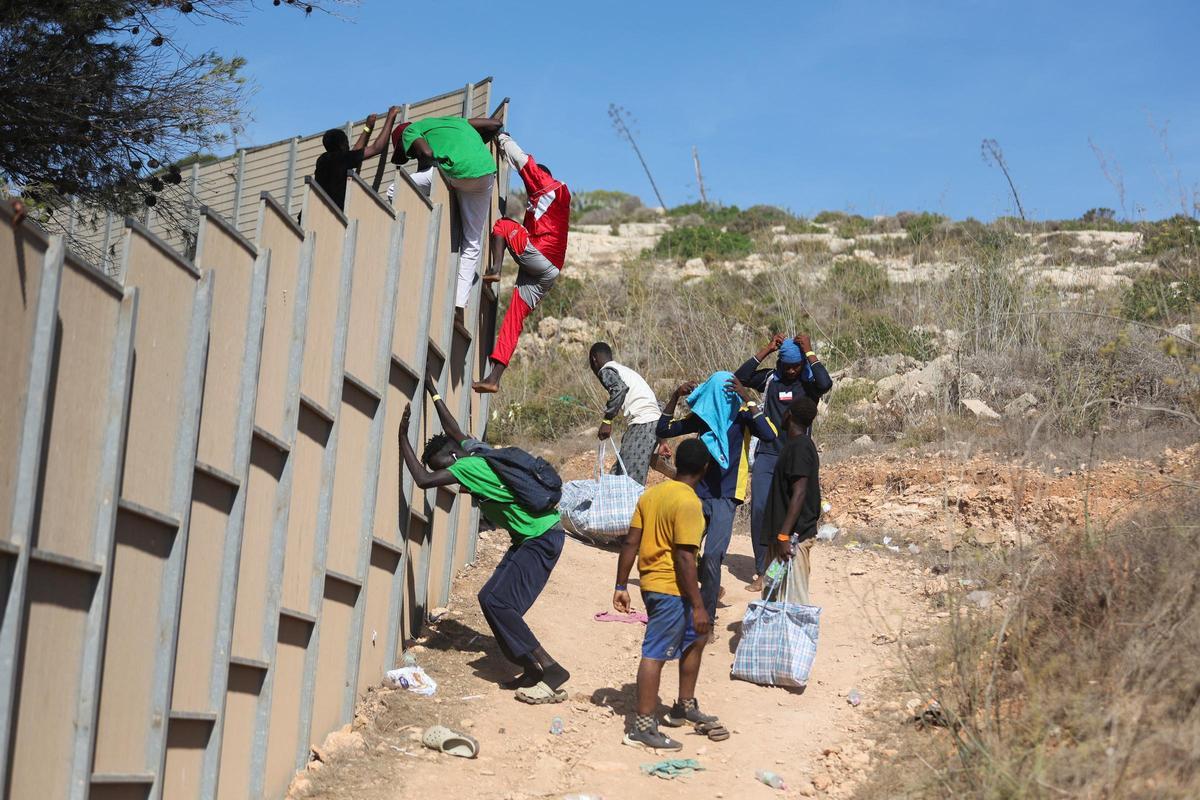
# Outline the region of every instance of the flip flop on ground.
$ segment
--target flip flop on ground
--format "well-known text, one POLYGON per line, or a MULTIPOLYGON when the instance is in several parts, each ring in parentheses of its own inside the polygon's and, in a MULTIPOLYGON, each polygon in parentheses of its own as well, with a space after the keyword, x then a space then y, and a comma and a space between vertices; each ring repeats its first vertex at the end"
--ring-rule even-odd
POLYGON ((434 725, 424 731, 422 737, 422 743, 428 748, 451 755, 466 758, 474 758, 478 755, 479 749, 478 741, 469 735, 459 733, 440 725, 434 725))
POLYGON ((534 705, 560 703, 568 699, 568 692, 564 689, 554 689, 543 681, 539 681, 535 686, 517 689, 514 694, 517 700, 525 703, 534 705))
POLYGON ((694 725, 694 729, 697 733, 707 736, 709 740, 716 742, 724 741, 730 738, 730 732, 718 720, 710 723, 699 723, 694 725))

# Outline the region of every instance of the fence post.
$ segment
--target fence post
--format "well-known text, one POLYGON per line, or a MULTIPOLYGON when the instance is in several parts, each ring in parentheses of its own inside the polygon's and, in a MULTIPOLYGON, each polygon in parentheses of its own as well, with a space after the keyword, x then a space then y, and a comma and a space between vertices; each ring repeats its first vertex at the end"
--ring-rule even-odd
POLYGON ((0 765, 0 786, 7 785, 11 736, 14 731, 15 696, 31 539, 34 530, 37 489, 41 474, 41 452, 43 432, 48 410, 52 363, 55 346, 58 303, 66 246, 64 236, 51 237, 42 259, 30 343, 24 370, 26 399, 17 453, 2 455, 7 460, 12 458, 15 478, 11 519, 4 521, 10 527, 10 543, 17 550, 6 554, 14 564, 0 621, 0 696, 0 765))
POLYGON ((243 193, 245 162, 245 149, 238 150, 236 171, 234 201, 231 221, 234 227, 240 230, 239 225, 240 211, 243 198, 243 193))

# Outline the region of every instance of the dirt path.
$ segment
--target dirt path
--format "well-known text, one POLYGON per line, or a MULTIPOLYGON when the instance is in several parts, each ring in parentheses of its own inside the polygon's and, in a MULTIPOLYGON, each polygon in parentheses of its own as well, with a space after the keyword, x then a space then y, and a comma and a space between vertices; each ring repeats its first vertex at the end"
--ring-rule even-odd
MULTIPOLYGON (((875 690, 895 654, 895 636, 926 618, 917 563, 871 552, 849 551, 839 543, 818 545, 813 556, 813 598, 823 609, 819 651, 811 685, 802 696, 729 679, 739 623, 751 595, 743 587, 752 570, 750 543, 742 524, 726 562, 727 607, 719 612, 719 639, 706 650, 698 692, 703 708, 720 716, 735 734, 722 744, 687 734, 681 757, 699 759, 705 771, 683 779, 664 781, 642 775, 638 765, 658 760, 654 753, 622 745, 623 726, 631 705, 643 626, 592 621, 593 614, 609 607, 616 555, 569 539, 551 582, 527 618, 546 648, 572 670, 569 701, 556 706, 529 707, 498 688, 494 680, 512 674, 499 655, 473 598, 507 543, 506 533, 484 533, 477 564, 460 575, 451 607, 416 650, 418 661, 441 683, 436 699, 384 690, 371 693, 354 724, 363 736, 303 775, 294 796, 341 798, 556 798, 576 791, 606 798, 663 797, 769 798, 781 794, 755 781, 755 769, 772 769, 789 781, 788 797, 814 793, 813 778, 822 794, 839 795, 869 762, 872 743, 858 736, 866 726, 864 716, 878 701, 875 690), (481 757, 471 762, 427 751, 416 740, 421 726, 435 722, 468 730, 481 741, 481 757), (866 698, 860 708, 851 707, 844 696, 854 687, 866 698), (548 733, 554 716, 562 717, 566 731, 558 736, 548 733), (841 754, 823 758, 823 750, 841 747, 841 754)), ((661 696, 674 698, 676 675, 665 671, 661 696)))
MULTIPOLYGON (((719 715, 735 734, 722 744, 687 735, 681 757, 698 758, 705 771, 670 782, 642 776, 638 765, 658 760, 653 753, 621 745, 644 628, 639 625, 593 622, 592 615, 609 607, 616 554, 570 540, 545 592, 528 616, 545 647, 573 672, 568 703, 533 708, 519 703, 495 684, 513 671, 499 655, 474 597, 509 543, 504 532, 482 533, 476 563, 458 575, 451 604, 410 651, 440 684, 436 698, 385 689, 368 692, 350 729, 331 735, 293 784, 292 797, 373 800, 404 798, 560 798, 573 792, 608 798, 770 798, 781 794, 755 781, 755 769, 771 769, 789 781, 785 796, 846 796, 884 746, 870 739, 873 712, 898 721, 916 697, 889 697, 883 679, 896 674, 902 631, 919 647, 928 622, 949 615, 923 594, 960 578, 958 548, 1000 549, 1023 536, 1043 538, 1091 513, 1109 520, 1166 492, 1200 457, 1199 444, 1142 461, 1119 460, 1077 470, 1019 468, 982 456, 964 459, 938 453, 916 460, 893 453, 857 456, 832 464, 827 472, 833 522, 848 529, 833 543, 818 543, 813 552, 812 599, 823 608, 819 649, 811 684, 803 696, 728 679, 739 623, 751 595, 742 588, 753 569, 745 520, 738 521, 724 576, 728 606, 720 610, 718 641, 707 648, 698 693, 703 708, 719 715), (469 762, 422 748, 419 731, 434 722, 469 731, 481 741, 481 757, 469 762), (933 562, 955 565, 953 575, 930 579, 933 562), (863 704, 852 708, 844 697, 852 687, 862 692, 863 704), (548 733, 554 716, 562 717, 566 732, 558 736, 548 733)), ((577 456, 564 464, 563 475, 572 478, 591 473, 592 456, 577 456)), ((661 697, 675 697, 675 672, 665 672, 661 697)))

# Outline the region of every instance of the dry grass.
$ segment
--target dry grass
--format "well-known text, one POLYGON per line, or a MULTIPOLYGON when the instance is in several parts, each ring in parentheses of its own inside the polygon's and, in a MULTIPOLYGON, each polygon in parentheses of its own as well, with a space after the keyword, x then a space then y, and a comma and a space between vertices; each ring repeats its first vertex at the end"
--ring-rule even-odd
MULTIPOLYGON (((543 316, 582 318, 615 347, 618 359, 642 372, 662 397, 678 382, 737 367, 775 331, 810 332, 829 369, 837 371, 866 357, 899 353, 925 361, 941 352, 952 352, 961 371, 980 374, 997 406, 1027 391, 1038 397, 1044 434, 1081 434, 1151 423, 1177 413, 1195 416, 1200 410, 1200 364, 1193 344, 1167 336, 1165 328, 1198 318, 1197 307, 1181 301, 1150 322, 1125 320, 1120 312, 1129 290, 1105 284, 1068 292, 1040 284, 1032 270, 1020 266, 1032 244, 1001 223, 985 226, 971 221, 938 227, 919 245, 923 258, 955 267, 915 282, 896 283, 877 265, 823 251, 798 252, 791 246, 765 245, 752 272, 744 262, 712 263, 710 276, 679 281, 674 264, 645 255, 629 260, 607 280, 569 281, 570 270, 526 326, 530 331, 543 316), (953 333, 953 339, 934 340, 929 330, 953 333)), ((601 409, 599 386, 586 368, 585 344, 536 356, 519 353, 497 404, 494 435, 546 441, 576 431, 601 409)), ((887 436, 927 439, 928 418, 914 417, 888 426, 887 436)), ((863 430, 857 422, 830 414, 841 435, 863 430)), ((1195 274, 1200 257, 1185 254, 1186 274, 1195 274)), ((1163 256, 1179 271, 1180 252, 1163 256)))
POLYGON ((1200 795, 1200 591, 1195 580, 1200 567, 1200 494, 1187 485, 1168 503, 1109 530, 1080 530, 1038 552, 1011 552, 999 571, 1008 592, 1003 605, 992 612, 959 611, 956 595, 950 595, 951 616, 930 637, 931 646, 910 650, 909 673, 902 687, 939 701, 951 726, 902 733, 892 738, 898 753, 859 793, 865 797, 972 797, 976 798, 1103 797, 1195 798, 1200 795))

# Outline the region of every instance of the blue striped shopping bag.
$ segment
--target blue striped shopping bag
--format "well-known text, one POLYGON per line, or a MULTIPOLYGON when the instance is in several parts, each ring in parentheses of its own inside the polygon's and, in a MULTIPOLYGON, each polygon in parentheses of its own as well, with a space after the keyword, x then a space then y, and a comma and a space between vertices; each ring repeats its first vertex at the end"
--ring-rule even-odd
POLYGON ((820 612, 820 607, 788 602, 786 596, 783 601, 751 601, 743 619, 741 635, 731 672, 731 677, 762 685, 801 688, 807 685, 817 650, 820 612))

